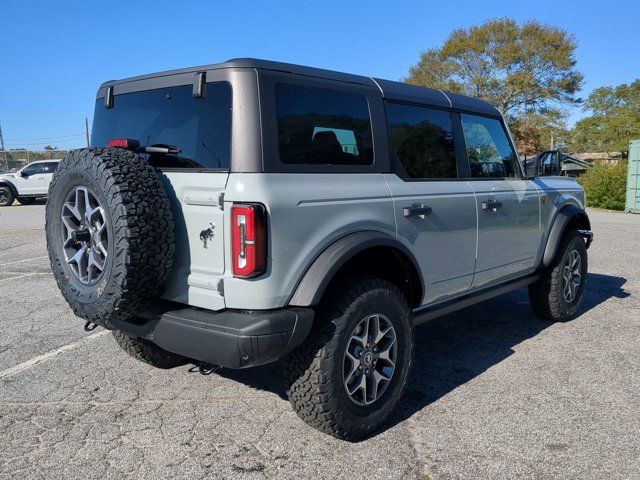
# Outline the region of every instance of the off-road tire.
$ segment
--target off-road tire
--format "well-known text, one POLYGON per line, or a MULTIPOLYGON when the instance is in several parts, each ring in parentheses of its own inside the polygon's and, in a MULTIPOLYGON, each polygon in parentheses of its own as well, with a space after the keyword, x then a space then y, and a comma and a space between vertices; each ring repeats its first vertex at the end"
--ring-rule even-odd
POLYGON ((14 203, 15 197, 11 188, 4 186, 0 186, 0 196, 1 198, 0 203, 0 207, 10 206, 14 203))
POLYGON ((287 357, 288 394, 289 400, 299 417, 309 425, 335 437, 353 441, 370 435, 380 427, 391 413, 398 402, 404 389, 412 361, 413 346, 411 312, 406 299, 397 287, 387 281, 370 277, 351 277, 337 284, 325 296, 307 341, 287 357), (398 344, 396 368, 390 383, 380 398, 370 405, 364 406, 357 405, 349 398, 343 385, 342 362, 348 339, 353 329, 363 317, 376 312, 383 314, 390 319, 395 330, 398 344))
POLYGON ((167 351, 149 341, 142 339, 136 339, 128 336, 118 331, 112 331, 113 336, 120 348, 132 357, 142 362, 161 369, 168 369, 180 366, 188 363, 188 359, 184 357, 167 351))
POLYGON ((34 197, 20 197, 19 196, 18 201, 21 205, 31 205, 35 203, 37 199, 34 197))
POLYGON ((117 148, 88 148, 70 152, 60 163, 51 182, 46 209, 46 231, 48 252, 55 279, 64 297, 77 316, 94 323, 113 329, 112 320, 126 320, 147 308, 151 301, 162 294, 163 285, 173 262, 174 247, 174 227, 169 201, 156 171, 144 158, 133 152, 117 148), (109 238, 106 267, 95 285, 84 285, 73 273, 65 260, 62 243, 64 225, 61 220, 62 206, 70 191, 79 186, 89 188, 106 211, 107 234, 109 238))
POLYGON ((531 306, 536 316, 543 319, 556 322, 562 322, 570 320, 577 316, 585 291, 587 282, 588 262, 586 245, 578 230, 571 229, 564 234, 556 255, 549 267, 542 271, 540 279, 536 283, 529 285, 529 296, 531 306), (568 303, 563 294, 563 268, 570 252, 575 249, 581 257, 581 283, 573 301, 568 303))

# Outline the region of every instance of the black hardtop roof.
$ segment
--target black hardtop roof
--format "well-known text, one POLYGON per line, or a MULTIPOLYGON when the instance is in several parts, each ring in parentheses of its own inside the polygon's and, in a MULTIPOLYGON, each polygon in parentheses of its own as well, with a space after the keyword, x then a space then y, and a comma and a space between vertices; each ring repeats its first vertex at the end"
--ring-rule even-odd
POLYGON ((384 98, 390 100, 402 101, 442 107, 451 107, 462 110, 495 116, 500 114, 498 110, 490 104, 479 99, 434 89, 416 86, 400 82, 392 81, 299 65, 273 61, 249 58, 236 58, 220 63, 172 70, 105 82, 100 88, 146 79, 201 71, 231 68, 250 68, 283 72, 375 87, 380 89, 384 98))

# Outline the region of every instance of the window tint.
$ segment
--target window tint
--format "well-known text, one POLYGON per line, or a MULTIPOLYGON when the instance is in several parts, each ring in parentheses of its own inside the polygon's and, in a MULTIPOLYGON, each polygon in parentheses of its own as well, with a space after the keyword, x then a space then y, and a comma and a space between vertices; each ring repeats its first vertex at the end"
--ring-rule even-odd
POLYGON ((414 106, 388 103, 386 107, 393 153, 401 163, 408 177, 415 178, 457 178, 454 140, 450 113, 446 111, 414 106))
POLYGON ((59 162, 48 162, 43 165, 45 165, 44 169, 45 173, 53 173, 57 169, 58 163, 59 162))
POLYGON ((497 119, 465 114, 461 114, 462 125, 472 177, 518 177, 517 158, 503 127, 501 122, 497 119))
POLYGON ((30 175, 41 174, 45 172, 44 164, 42 163, 39 163, 35 164, 31 164, 25 167, 22 171, 23 174, 30 175))
POLYGON ((286 164, 347 165, 369 165, 373 163, 373 150, 370 118, 367 100, 364 95, 324 89, 282 84, 276 85, 276 104, 280 161, 286 164))
POLYGON ((192 85, 158 89, 114 96, 114 106, 110 110, 103 107, 103 99, 98 99, 95 110, 92 140, 93 146, 106 146, 110 139, 123 138, 138 140, 142 146, 165 144, 175 146, 182 150, 178 155, 152 154, 149 158, 150 162, 157 167, 190 168, 229 168, 230 158, 231 124, 231 87, 227 82, 207 83, 204 98, 192 98, 192 85))

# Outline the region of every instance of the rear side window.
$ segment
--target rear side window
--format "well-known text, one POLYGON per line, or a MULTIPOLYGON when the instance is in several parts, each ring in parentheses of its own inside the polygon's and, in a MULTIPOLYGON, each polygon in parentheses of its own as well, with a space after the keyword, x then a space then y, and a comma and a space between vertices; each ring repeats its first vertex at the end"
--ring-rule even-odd
POLYGON ((518 177, 517 158, 502 124, 498 119, 466 114, 461 114, 461 118, 469 163, 472 177, 518 177))
POLYGON ((231 123, 231 86, 224 82, 207 83, 204 98, 193 98, 191 85, 174 87, 117 95, 114 98, 113 108, 107 109, 103 107, 103 99, 97 99, 93 125, 92 146, 106 146, 110 139, 123 138, 138 140, 142 146, 161 145, 173 145, 182 151, 178 154, 151 154, 149 160, 155 167, 182 168, 228 169, 230 161, 231 123))
POLYGON ((449 111, 392 103, 387 103, 386 108, 393 154, 400 162, 407 176, 411 178, 457 178, 454 138, 451 117, 449 111))
POLYGON ((360 94, 317 88, 285 84, 277 84, 276 89, 276 105, 278 132, 279 153, 281 162, 287 164, 337 165, 371 165, 373 161, 373 147, 370 115, 366 96, 360 94))

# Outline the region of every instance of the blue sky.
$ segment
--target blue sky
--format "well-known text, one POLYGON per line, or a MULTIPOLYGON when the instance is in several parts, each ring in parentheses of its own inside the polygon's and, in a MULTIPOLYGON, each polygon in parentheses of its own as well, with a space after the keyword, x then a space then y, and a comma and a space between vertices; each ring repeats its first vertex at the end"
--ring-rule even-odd
MULTIPOLYGON (((564 28, 576 36, 578 67, 586 77, 582 97, 596 87, 629 82, 640 77, 640 1, 495 1, 491 2, 341 1, 308 2, 296 1, 265 2, 165 1, 83 1, 3 0, 0 9, 3 21, 0 30, 0 119, 7 147, 41 148, 48 143, 64 148, 83 146, 83 117, 91 119, 96 89, 105 80, 187 66, 214 63, 235 57, 256 57, 296 63, 396 80, 403 77, 425 49, 440 45, 454 28, 481 23, 484 19, 508 16, 520 21, 534 19, 564 28)), ((579 118, 580 112, 575 112, 571 119, 579 118)))

